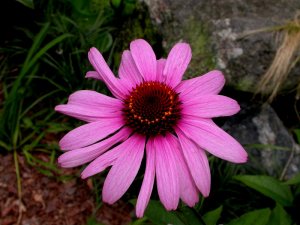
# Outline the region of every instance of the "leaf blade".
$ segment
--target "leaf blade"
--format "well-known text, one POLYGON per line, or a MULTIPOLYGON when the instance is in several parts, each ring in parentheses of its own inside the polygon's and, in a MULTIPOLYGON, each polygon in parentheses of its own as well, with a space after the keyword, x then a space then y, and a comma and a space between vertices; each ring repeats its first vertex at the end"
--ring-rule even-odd
POLYGON ((293 197, 290 188, 274 178, 269 176, 259 175, 238 175, 240 176, 236 176, 233 178, 240 181, 249 187, 274 200, 284 206, 291 206, 293 201, 293 197))

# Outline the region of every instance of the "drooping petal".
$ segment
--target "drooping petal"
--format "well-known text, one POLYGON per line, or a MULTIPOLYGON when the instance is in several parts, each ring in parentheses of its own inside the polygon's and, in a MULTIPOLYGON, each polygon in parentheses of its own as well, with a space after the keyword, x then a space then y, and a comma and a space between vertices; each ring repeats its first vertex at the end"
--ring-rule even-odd
POLYGON ((155 156, 154 139, 150 138, 147 143, 146 148, 146 168, 143 181, 140 192, 139 193, 136 205, 136 216, 139 218, 143 217, 144 213, 149 201, 153 188, 154 181, 155 177, 155 156))
POLYGON ((112 136, 100 142, 87 147, 77 149, 70 151, 68 151, 61 155, 58 159, 58 163, 59 163, 61 167, 69 168, 70 167, 75 167, 84 164, 93 160, 101 155, 111 147, 119 142, 123 141, 127 139, 131 132, 131 131, 125 128, 124 128, 119 131, 119 132, 112 136))
POLYGON ((214 155, 225 160, 236 163, 243 163, 247 161, 247 154, 243 147, 232 137, 212 122, 209 122, 205 119, 201 119, 197 118, 193 119, 189 119, 183 118, 178 126, 183 132, 187 136, 201 147, 209 152, 214 155))
POLYGON ((156 76, 158 81, 163 82, 165 81, 165 79, 163 75, 163 71, 165 67, 166 61, 166 59, 162 58, 158 60, 157 61, 157 76, 156 76))
POLYGON ((169 143, 169 136, 164 137, 162 136, 157 136, 154 140, 154 144, 156 159, 155 161, 156 165, 156 175, 158 194, 161 201, 164 206, 167 210, 175 210, 177 207, 179 201, 180 193, 179 179, 178 174, 176 162, 177 162, 172 151, 173 151, 174 146, 172 146, 172 143, 169 143))
POLYGON ((177 161, 177 169, 179 178, 180 192, 180 197, 188 206, 193 207, 199 200, 198 192, 196 188, 195 184, 188 169, 184 158, 181 152, 180 146, 177 138, 173 135, 169 135, 169 139, 172 143, 173 149, 173 153, 177 161))
POLYGON ((129 138, 126 145, 124 146, 123 151, 116 160, 106 178, 104 184, 102 192, 103 200, 105 202, 112 204, 122 197, 122 196, 127 190, 133 181, 140 167, 144 152, 145 144, 145 137, 135 134, 129 138))
POLYGON ((88 54, 88 57, 90 62, 99 75, 101 79, 105 82, 107 86, 110 90, 114 96, 120 99, 124 99, 126 97, 127 91, 125 87, 122 84, 114 75, 108 66, 100 52, 95 48, 91 48, 88 54))
POLYGON ((116 111, 116 110, 110 108, 104 107, 97 107, 97 108, 89 106, 82 106, 66 104, 64 105, 59 105, 55 107, 55 110, 66 115, 88 122, 91 122, 98 121, 102 118, 113 118, 120 117, 123 115, 122 114, 121 110, 116 111))
POLYGON ((218 94, 221 90, 223 87, 225 83, 225 79, 221 71, 213 70, 201 76, 191 79, 182 81, 176 88, 177 93, 180 93, 181 97, 186 96, 184 97, 192 99, 194 98, 201 95, 214 94, 218 94))
POLYGON ((87 146, 96 142, 104 138, 113 133, 124 125, 124 122, 122 118, 106 118, 98 121, 89 123, 76 128, 68 133, 60 140, 59 144, 61 149, 64 150, 70 150, 79 148, 87 146))
POLYGON ((99 75, 97 71, 88 71, 86 74, 85 78, 91 78, 103 81, 101 76, 99 75))
POLYGON ((190 44, 182 43, 177 43, 171 50, 167 58, 165 67, 163 73, 165 80, 166 84, 167 84, 174 88, 181 82, 183 75, 187 68, 192 56, 191 49, 189 45, 190 44))
POLYGON ((191 115, 198 117, 206 118, 210 118, 222 116, 230 116, 236 114, 240 109, 240 107, 238 103, 234 100, 228 97, 219 95, 201 95, 203 96, 198 96, 188 101, 182 101, 183 103, 182 111, 181 112, 182 114, 191 115))
POLYGON ((189 170, 197 187, 202 194, 202 195, 206 197, 210 194, 211 178, 210 169, 207 157, 204 151, 199 147, 192 141, 184 135, 184 134, 180 129, 176 129, 176 131, 182 150, 185 160, 189 168, 189 170))
POLYGON ((114 163, 119 157, 123 152, 125 146, 126 147, 128 143, 129 138, 127 140, 114 148, 108 151, 101 155, 92 162, 82 171, 81 176, 82 179, 89 177, 101 172, 114 163))
POLYGON ((134 87, 138 84, 142 82, 142 77, 137 67, 129 50, 125 50, 122 55, 121 63, 119 69, 119 76, 122 81, 123 79, 127 81, 134 87))
POLYGON ((103 107, 112 108, 118 110, 122 108, 123 103, 119 99, 113 98, 97 92, 96 91, 86 90, 79 90, 81 91, 77 91, 70 95, 68 100, 68 104, 77 105, 87 106, 96 107, 103 107))
POLYGON ((137 68, 145 81, 155 81, 156 79, 156 57, 154 52, 152 48, 149 44, 149 43, 144 40, 140 39, 139 39, 132 41, 130 44, 130 48, 131 54, 135 62, 137 68))

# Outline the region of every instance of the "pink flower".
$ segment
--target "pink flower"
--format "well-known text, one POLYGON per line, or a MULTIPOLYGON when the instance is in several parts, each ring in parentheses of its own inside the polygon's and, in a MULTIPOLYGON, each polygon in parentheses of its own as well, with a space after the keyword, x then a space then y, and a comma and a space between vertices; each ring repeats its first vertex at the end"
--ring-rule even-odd
POLYGON ((95 47, 89 51, 88 57, 95 70, 87 73, 86 77, 98 79, 106 83, 115 98, 111 97, 89 90, 77 91, 70 96, 67 104, 56 106, 55 110, 88 123, 68 132, 61 140, 59 144, 61 149, 66 152, 58 158, 58 162, 63 167, 74 167, 92 161, 82 172, 81 177, 86 178, 101 172, 112 165, 103 186, 103 201, 112 204, 122 197, 133 181, 138 172, 145 152, 146 162, 145 174, 136 205, 136 216, 142 217, 149 201, 155 178, 160 200, 167 210, 175 210, 180 199, 191 207, 197 204, 199 192, 205 197, 209 195, 211 181, 209 164, 205 151, 225 160, 236 163, 243 163, 247 161, 247 154, 241 145, 233 138, 217 126, 211 118, 236 114, 241 109, 235 100, 218 94, 224 85, 224 78, 221 72, 213 71, 193 79, 182 81, 183 75, 191 59, 191 47, 185 43, 179 43, 174 46, 166 59, 157 59, 151 47, 145 40, 140 39, 131 42, 130 49, 123 52, 118 78, 112 73, 101 54, 95 47))

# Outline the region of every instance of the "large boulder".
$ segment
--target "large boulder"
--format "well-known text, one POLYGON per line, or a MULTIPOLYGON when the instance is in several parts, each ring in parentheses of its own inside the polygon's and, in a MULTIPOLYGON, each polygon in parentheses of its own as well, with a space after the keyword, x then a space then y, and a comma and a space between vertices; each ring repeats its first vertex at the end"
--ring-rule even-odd
MULTIPOLYGON (((268 27, 285 24, 286 21, 292 19, 300 8, 300 0, 251 0, 247 1, 233 0, 213 0, 209 1, 205 0, 143 0, 148 5, 151 17, 163 36, 164 46, 167 51, 174 43, 182 40, 190 43, 193 50, 193 58, 187 76, 194 76, 207 71, 213 68, 218 68, 224 71, 227 79, 227 84, 239 90, 250 92, 254 92, 258 80, 264 73, 271 63, 279 43, 275 42, 275 36, 274 32, 259 32, 242 38, 242 34, 246 32, 268 27)), ((285 88, 290 88, 298 83, 300 79, 300 63, 297 64, 284 85, 285 88)))
POLYGON ((300 147, 294 142, 293 138, 284 126, 282 122, 279 118, 276 113, 270 105, 266 104, 262 106, 254 105, 247 103, 241 105, 242 111, 235 116, 228 119, 222 127, 225 130, 238 140, 247 150, 250 156, 248 165, 264 173, 285 179, 290 178, 300 171, 300 147))

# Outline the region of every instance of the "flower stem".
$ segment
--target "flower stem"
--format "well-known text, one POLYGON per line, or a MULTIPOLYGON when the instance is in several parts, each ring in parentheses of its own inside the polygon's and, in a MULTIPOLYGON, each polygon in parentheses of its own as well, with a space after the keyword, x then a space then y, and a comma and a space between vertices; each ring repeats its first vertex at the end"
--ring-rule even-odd
POLYGON ((23 213, 22 204, 22 190, 21 181, 19 165, 17 152, 15 147, 14 150, 14 159, 15 169, 17 181, 17 185, 18 199, 19 212, 17 224, 20 224, 22 217, 22 211, 23 213))

